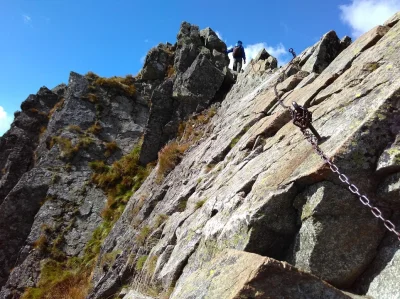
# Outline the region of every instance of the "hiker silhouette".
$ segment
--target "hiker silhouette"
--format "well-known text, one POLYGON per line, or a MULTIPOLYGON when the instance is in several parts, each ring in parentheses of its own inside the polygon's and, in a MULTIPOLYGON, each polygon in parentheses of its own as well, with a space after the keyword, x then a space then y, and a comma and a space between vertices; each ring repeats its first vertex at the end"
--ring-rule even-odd
POLYGON ((233 70, 239 72, 242 70, 242 59, 244 64, 246 63, 246 60, 245 51, 242 45, 242 41, 239 40, 233 48, 227 50, 226 53, 228 53, 232 52, 233 57, 234 61, 233 66, 233 70))

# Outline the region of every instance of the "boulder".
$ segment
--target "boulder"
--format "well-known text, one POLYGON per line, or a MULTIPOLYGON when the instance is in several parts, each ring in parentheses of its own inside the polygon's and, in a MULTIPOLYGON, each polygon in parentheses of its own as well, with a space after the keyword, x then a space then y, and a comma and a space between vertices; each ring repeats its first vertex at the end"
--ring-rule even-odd
POLYGON ((226 249, 213 259, 203 265, 202 268, 188 276, 184 284, 177 284, 170 299, 201 298, 222 298, 226 299, 241 298, 330 298, 351 298, 313 275, 304 273, 288 264, 266 257, 246 252, 226 249))
POLYGON ((183 115, 187 115, 198 110, 200 108, 205 109, 211 102, 211 101, 221 86, 224 80, 224 74, 214 66, 206 56, 200 53, 196 59, 188 69, 174 82, 173 91, 173 97, 177 98, 180 102, 180 110, 183 115))
POLYGON ((181 25, 179 32, 177 36, 177 46, 174 59, 174 67, 176 71, 183 72, 189 67, 196 58, 199 52, 198 48, 202 45, 198 26, 192 25, 184 21, 181 25))
POLYGON ((297 197, 294 204, 300 214, 301 227, 293 247, 292 255, 288 261, 301 270, 312 273, 335 286, 341 288, 350 287, 357 278, 366 268, 376 255, 378 246, 384 234, 384 227, 375 217, 371 217, 370 211, 364 208, 355 196, 349 191, 330 182, 322 182, 308 188, 305 192, 297 197))
POLYGON ((145 60, 144 65, 139 75, 142 80, 152 80, 163 79, 167 74, 168 67, 173 65, 173 56, 174 52, 172 48, 166 45, 160 44, 158 46, 151 49, 146 56, 145 60))
POLYGON ((340 41, 335 32, 336 31, 330 31, 324 35, 311 55, 307 60, 301 69, 310 73, 315 72, 319 74, 333 61, 340 52, 342 48, 340 41))
POLYGON ((263 49, 259 51, 259 52, 253 60, 255 62, 257 62, 261 60, 266 60, 269 56, 270 58, 270 55, 266 50, 264 47, 263 49))
POLYGON ((207 28, 200 31, 200 35, 201 37, 204 41, 203 45, 209 49, 211 50, 215 50, 219 52, 224 53, 227 49, 226 44, 222 41, 220 39, 217 35, 211 28, 207 27, 207 28))
POLYGON ((343 51, 345 49, 351 44, 352 40, 349 36, 344 36, 340 41, 340 51, 343 51))

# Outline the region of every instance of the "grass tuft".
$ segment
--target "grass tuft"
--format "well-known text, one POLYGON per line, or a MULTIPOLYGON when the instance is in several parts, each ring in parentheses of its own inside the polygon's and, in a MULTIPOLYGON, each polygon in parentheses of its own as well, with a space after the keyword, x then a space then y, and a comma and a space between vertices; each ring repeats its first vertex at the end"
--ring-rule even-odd
POLYGON ((101 77, 97 78, 94 82, 95 85, 101 86, 101 87, 110 89, 114 91, 122 91, 128 95, 129 96, 135 96, 136 92, 136 88, 134 84, 134 80, 133 76, 129 75, 125 77, 126 78, 120 77, 103 78, 101 77))

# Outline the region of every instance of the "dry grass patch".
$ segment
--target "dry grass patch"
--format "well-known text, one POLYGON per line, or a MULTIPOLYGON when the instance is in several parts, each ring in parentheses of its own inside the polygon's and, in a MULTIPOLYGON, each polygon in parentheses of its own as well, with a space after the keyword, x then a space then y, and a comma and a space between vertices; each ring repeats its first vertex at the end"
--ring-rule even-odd
POLYGON ((168 173, 173 170, 180 161, 184 153, 188 148, 190 144, 184 143, 186 144, 180 144, 176 141, 172 141, 165 145, 158 154, 158 160, 157 179, 159 182, 163 180, 168 173))
POLYGON ((103 78, 101 77, 97 78, 94 82, 94 84, 102 87, 117 91, 121 90, 130 96, 134 96, 136 93, 136 88, 134 84, 134 80, 133 76, 129 75, 125 77, 126 78, 120 77, 103 78))
POLYGON ((54 113, 56 111, 62 108, 64 104, 64 101, 66 100, 62 99, 60 101, 56 103, 54 107, 49 111, 48 118, 50 119, 54 113))

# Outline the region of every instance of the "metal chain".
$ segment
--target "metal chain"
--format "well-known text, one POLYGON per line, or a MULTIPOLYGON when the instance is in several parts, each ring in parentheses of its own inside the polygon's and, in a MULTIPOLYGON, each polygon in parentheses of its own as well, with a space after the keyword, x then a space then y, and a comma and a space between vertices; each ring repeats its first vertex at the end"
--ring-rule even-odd
POLYGON ((295 102, 292 102, 293 108, 284 104, 277 91, 277 85, 283 81, 285 77, 285 74, 288 68, 295 63, 293 59, 297 57, 294 51, 291 47, 288 51, 293 55, 292 59, 284 70, 280 74, 278 79, 274 86, 275 95, 279 104, 284 108, 290 111, 292 118, 293 124, 300 128, 306 139, 312 146, 315 152, 323 159, 326 164, 328 164, 333 173, 337 173, 341 182, 347 184, 348 188, 353 194, 357 195, 362 204, 370 209, 371 213, 377 218, 383 221, 384 225, 389 231, 395 233, 400 242, 400 232, 396 230, 396 226, 389 220, 383 217, 381 210, 372 204, 366 195, 360 194, 359 189, 352 183, 349 180, 339 169, 324 153, 318 145, 318 141, 322 139, 321 137, 312 125, 312 113, 305 107, 299 105, 295 102), (312 132, 311 134, 308 130, 312 132))
POLYGON ((372 204, 366 195, 360 194, 359 189, 353 184, 349 180, 346 175, 344 175, 334 163, 330 161, 330 160, 319 147, 317 138, 306 129, 305 128, 302 132, 307 140, 312 146, 314 150, 324 161, 324 162, 328 164, 332 172, 337 173, 340 180, 344 183, 348 185, 348 189, 354 194, 357 195, 361 203, 370 209, 371 213, 377 218, 383 221, 385 227, 391 232, 397 235, 398 240, 400 241, 400 232, 396 230, 396 226, 389 220, 383 217, 381 210, 372 204))

